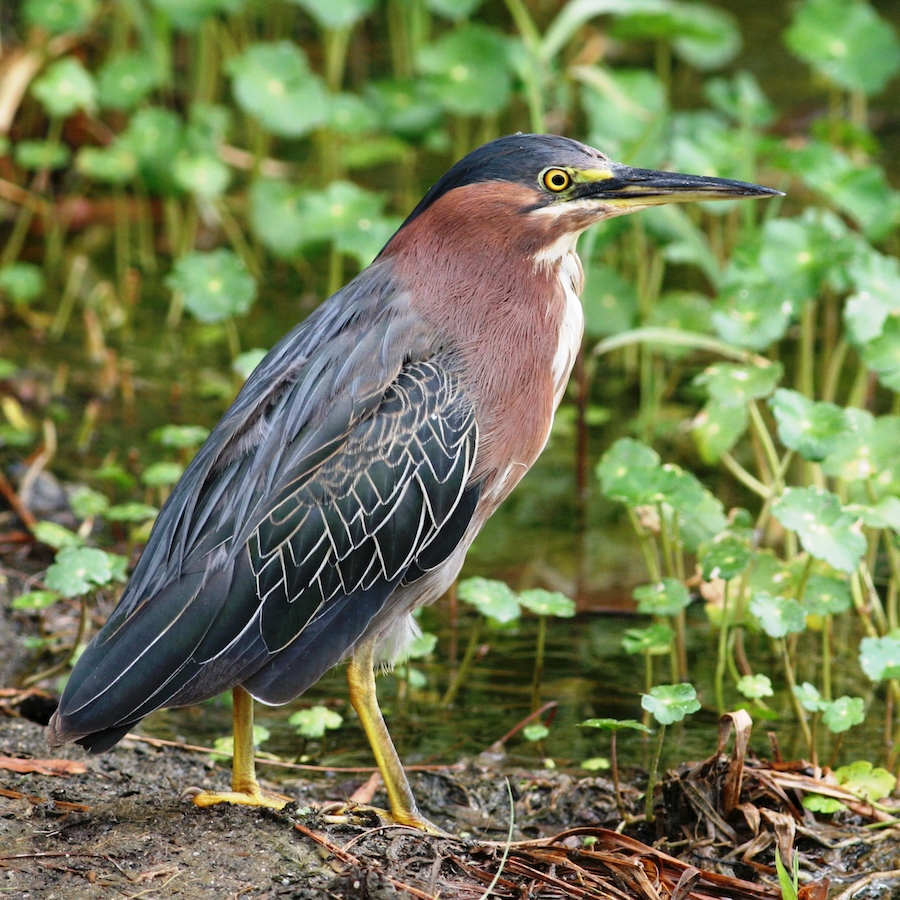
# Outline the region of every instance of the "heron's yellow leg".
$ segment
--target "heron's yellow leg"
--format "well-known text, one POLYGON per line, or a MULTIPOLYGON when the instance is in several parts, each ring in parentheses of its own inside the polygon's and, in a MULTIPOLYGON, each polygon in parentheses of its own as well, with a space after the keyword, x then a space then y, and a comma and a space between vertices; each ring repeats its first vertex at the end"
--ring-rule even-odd
POLYGON ((288 796, 262 791, 256 777, 255 770, 253 736, 253 698, 239 685, 233 688, 233 723, 234 749, 232 779, 232 792, 201 791, 192 798, 195 805, 205 807, 221 803, 228 803, 282 809, 292 800, 288 796))
POLYGON ((359 648, 350 659, 347 671, 350 700, 361 722, 370 744, 383 780, 389 800, 391 817, 397 824, 412 826, 429 833, 441 835, 447 834, 420 815, 413 794, 398 754, 395 748, 377 701, 374 667, 374 645, 369 642, 359 648))

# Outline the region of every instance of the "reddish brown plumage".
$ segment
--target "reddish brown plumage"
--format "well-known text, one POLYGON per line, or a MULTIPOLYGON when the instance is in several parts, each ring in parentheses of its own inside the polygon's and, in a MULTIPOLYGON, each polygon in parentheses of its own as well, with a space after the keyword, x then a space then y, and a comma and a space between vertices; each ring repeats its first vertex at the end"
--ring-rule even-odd
POLYGON ((393 258, 398 281, 410 292, 410 304, 453 349, 460 363, 458 371, 476 405, 480 437, 475 478, 486 474, 485 495, 493 495, 510 466, 514 468, 491 505, 496 506, 538 456, 547 439, 554 408, 553 363, 567 301, 554 264, 535 264, 535 256, 565 233, 557 218, 522 213, 536 202, 537 192, 523 186, 497 182, 469 184, 445 194, 393 238, 383 254, 393 258))

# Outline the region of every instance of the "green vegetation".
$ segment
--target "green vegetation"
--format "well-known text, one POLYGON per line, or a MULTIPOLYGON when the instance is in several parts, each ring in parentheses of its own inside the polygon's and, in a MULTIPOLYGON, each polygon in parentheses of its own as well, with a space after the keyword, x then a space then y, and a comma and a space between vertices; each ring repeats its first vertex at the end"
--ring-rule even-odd
MULTIPOLYGON (((746 703, 756 717, 794 716, 811 758, 837 762, 843 733, 862 723, 875 691, 888 698, 884 765, 898 766, 900 670, 900 192, 892 187, 872 115, 900 71, 898 32, 864 0, 804 0, 793 6, 783 45, 809 76, 800 89, 814 113, 802 122, 775 107, 754 75, 735 66, 743 39, 733 17, 711 4, 658 0, 571 0, 555 11, 521 0, 295 0, 26 0, 2 37, 6 58, 0 84, 0 319, 0 472, 19 462, 31 481, 46 469, 91 485, 69 496, 73 529, 49 521, 30 523, 36 539, 57 553, 40 586, 14 602, 39 617, 65 598, 88 597, 122 582, 126 561, 108 551, 141 544, 150 519, 207 432, 182 425, 161 430, 150 451, 136 459, 92 453, 105 406, 115 401, 132 415, 147 342, 177 369, 188 354, 204 362, 187 388, 206 401, 209 427, 263 351, 258 349, 370 261, 437 173, 477 143, 514 130, 553 130, 575 135, 630 164, 756 180, 787 190, 784 202, 663 208, 609 223, 583 237, 587 344, 554 438, 573 441, 580 493, 624 511, 637 537, 647 574, 633 595, 646 622, 628 631, 624 650, 642 659, 627 676, 662 729, 679 718, 665 689, 689 688, 720 713, 746 703), (698 592, 705 602, 716 666, 712 685, 700 685, 692 672, 685 611, 698 592), (272 332, 254 327, 274 283, 302 299, 272 332), (33 392, 24 346, 40 340, 51 361, 65 348, 80 368, 47 361, 43 389, 33 392), (609 409, 626 393, 637 398, 632 418, 610 421, 609 409), (588 447, 603 447, 595 481, 585 461, 588 447)), ((548 620, 575 612, 559 595, 470 578, 458 587, 472 624, 470 640, 443 702, 459 695, 485 629, 517 622, 524 610, 540 618, 531 703, 537 709, 548 620)), ((86 604, 74 643, 51 633, 34 649, 56 655, 52 673, 64 669, 90 626, 86 604)), ((408 665, 400 670, 404 685, 422 685, 422 675, 408 665)), ((175 392, 163 417, 182 418, 175 392)), ((315 723, 291 720, 308 738, 315 723)))

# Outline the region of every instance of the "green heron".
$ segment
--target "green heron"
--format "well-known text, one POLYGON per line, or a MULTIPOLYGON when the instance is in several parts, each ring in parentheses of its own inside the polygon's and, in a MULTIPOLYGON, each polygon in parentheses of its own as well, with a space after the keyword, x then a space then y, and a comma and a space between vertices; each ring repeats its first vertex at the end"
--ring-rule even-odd
POLYGON ((468 154, 433 185, 372 264, 279 342, 259 365, 185 472, 162 509, 119 605, 76 663, 48 729, 51 745, 74 740, 93 753, 109 750, 142 718, 156 709, 194 704, 233 689, 235 746, 231 792, 200 792, 193 801, 202 806, 222 802, 281 807, 290 799, 261 791, 255 776, 252 731, 253 699, 272 706, 294 700, 341 660, 348 660, 349 691, 383 777, 394 821, 433 830, 421 816, 376 700, 374 666, 394 660, 417 632, 410 613, 442 595, 452 583, 476 534, 541 453, 581 342, 583 319, 578 297, 584 279, 575 240, 591 224, 641 208, 677 201, 772 196, 778 191, 738 181, 639 169, 612 162, 603 153, 565 137, 521 134, 498 139, 468 154))

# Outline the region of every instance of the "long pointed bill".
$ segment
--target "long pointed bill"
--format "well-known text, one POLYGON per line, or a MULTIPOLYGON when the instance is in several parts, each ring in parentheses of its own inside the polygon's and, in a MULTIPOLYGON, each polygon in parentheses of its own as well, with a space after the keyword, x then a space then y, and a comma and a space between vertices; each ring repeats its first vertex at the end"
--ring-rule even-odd
POLYGON ((581 198, 601 201, 607 205, 627 210, 676 202, 682 202, 774 196, 784 196, 781 191, 750 183, 720 178, 634 168, 613 163, 607 171, 586 174, 596 174, 598 179, 581 183, 579 193, 581 198))

